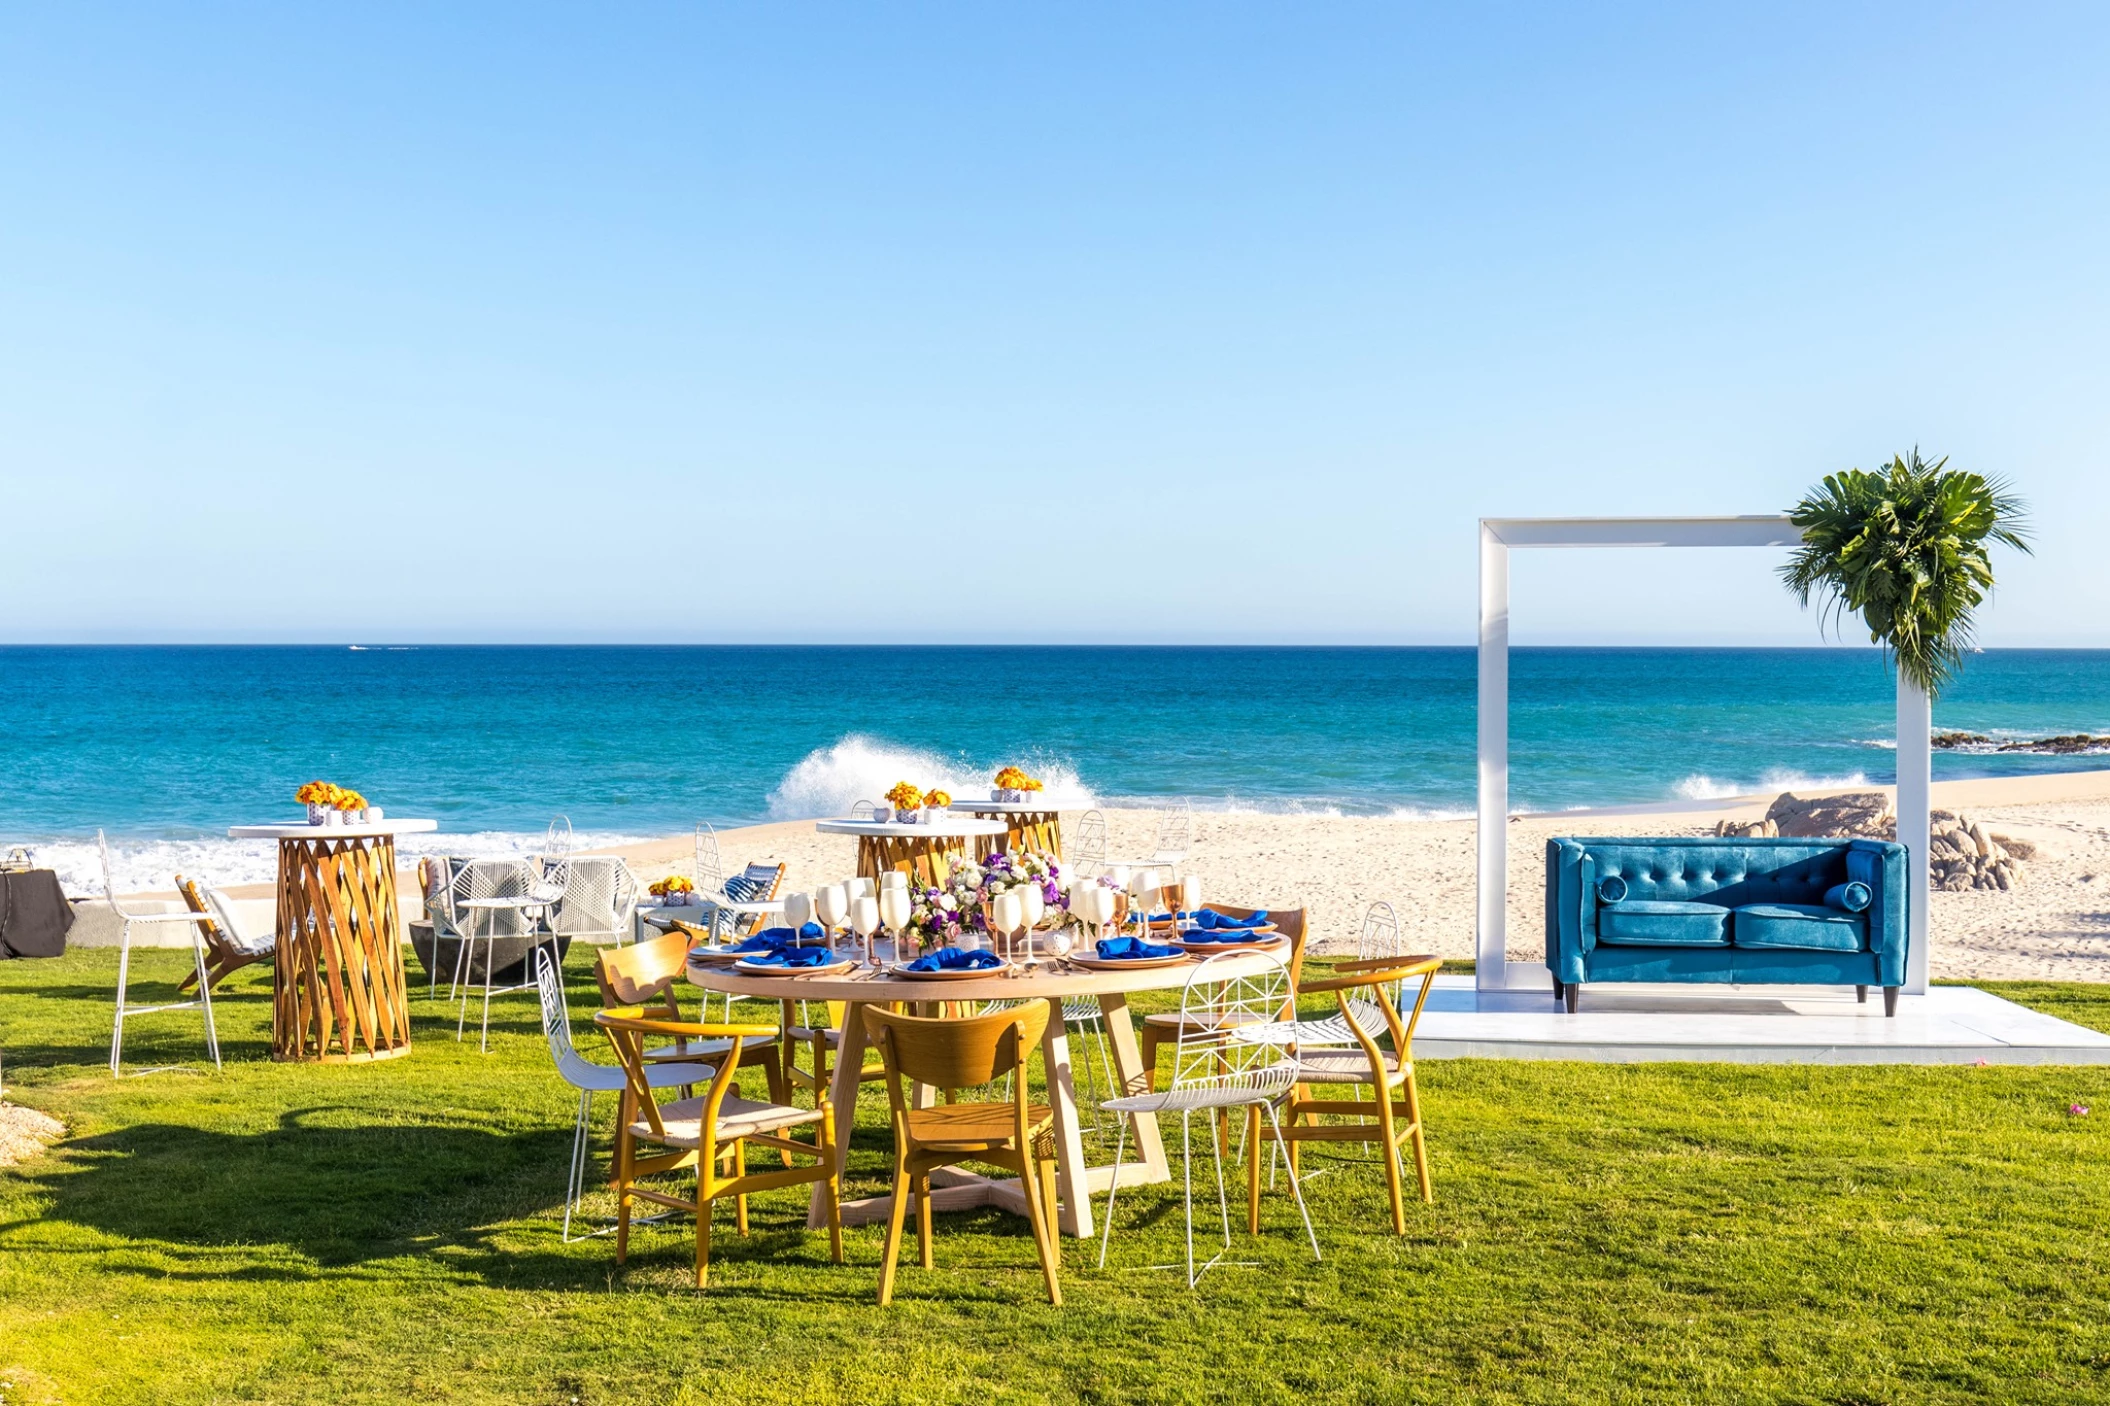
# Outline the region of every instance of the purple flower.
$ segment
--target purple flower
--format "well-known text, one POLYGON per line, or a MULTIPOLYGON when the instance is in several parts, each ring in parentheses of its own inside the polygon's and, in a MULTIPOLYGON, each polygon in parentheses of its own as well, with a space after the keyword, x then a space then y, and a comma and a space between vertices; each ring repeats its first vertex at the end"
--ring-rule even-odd
POLYGON ((2078 1103, 2074 1103, 2069 1106, 2069 1114, 2073 1116, 2087 1116, 2090 1111, 2088 1106, 2078 1103))

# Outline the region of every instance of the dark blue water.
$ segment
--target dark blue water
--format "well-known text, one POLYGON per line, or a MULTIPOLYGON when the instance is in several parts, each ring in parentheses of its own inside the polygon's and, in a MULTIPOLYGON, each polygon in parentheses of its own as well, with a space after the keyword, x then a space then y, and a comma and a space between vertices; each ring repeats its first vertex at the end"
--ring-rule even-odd
MULTIPOLYGON (((1475 660, 1471 649, 1294 648, 332 647, 9 648, 0 648, 0 843, 110 832, 145 839, 211 837, 234 821, 291 812, 293 788, 316 776, 348 783, 399 814, 437 816, 450 831, 537 832, 553 811, 565 811, 582 831, 669 834, 705 816, 722 823, 835 812, 903 777, 975 787, 1005 761, 1037 768, 1063 797, 1116 803, 1186 795, 1200 804, 1368 813, 1465 811, 1473 805, 1475 660)), ((1644 802, 1892 775, 1893 684, 1873 650, 1519 649, 1512 656, 1513 804, 1538 809, 1644 802)), ((1961 683, 1935 707, 1937 726, 2017 736, 2110 730, 2110 651, 2015 651, 1972 655, 1961 683)), ((2101 757, 1937 756, 1940 777, 2105 766, 2101 757)))

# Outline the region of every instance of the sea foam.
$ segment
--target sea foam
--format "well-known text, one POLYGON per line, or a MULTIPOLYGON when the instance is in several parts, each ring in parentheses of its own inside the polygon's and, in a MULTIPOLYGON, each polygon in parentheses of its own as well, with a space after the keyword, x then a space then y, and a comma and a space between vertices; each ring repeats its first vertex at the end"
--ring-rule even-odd
POLYGON ((1031 752, 979 763, 961 754, 945 755, 934 750, 908 747, 853 733, 829 746, 812 751, 787 771, 767 797, 769 815, 780 820, 845 815, 857 801, 880 802, 897 781, 906 780, 924 789, 941 788, 959 798, 988 795, 992 778, 1001 765, 1016 764, 1045 782, 1044 798, 1055 808, 1076 809, 1094 806, 1098 800, 1067 761, 1031 752))

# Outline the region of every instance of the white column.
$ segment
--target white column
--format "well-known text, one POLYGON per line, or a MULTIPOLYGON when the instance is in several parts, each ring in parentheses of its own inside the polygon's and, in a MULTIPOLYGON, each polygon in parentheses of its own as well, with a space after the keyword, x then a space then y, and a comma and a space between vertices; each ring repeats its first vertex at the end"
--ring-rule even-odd
POLYGON ((1501 990, 1507 982, 1506 943, 1508 720, 1509 548, 1482 522, 1479 548, 1480 582, 1477 717, 1477 835, 1476 989, 1501 990))
POLYGON ((1904 991, 1909 994, 1925 994, 1930 966, 1930 911, 1931 705, 1929 697, 1899 671, 1896 692, 1897 790, 1896 807, 1898 840, 1908 848, 1908 929, 1910 937, 1904 991))

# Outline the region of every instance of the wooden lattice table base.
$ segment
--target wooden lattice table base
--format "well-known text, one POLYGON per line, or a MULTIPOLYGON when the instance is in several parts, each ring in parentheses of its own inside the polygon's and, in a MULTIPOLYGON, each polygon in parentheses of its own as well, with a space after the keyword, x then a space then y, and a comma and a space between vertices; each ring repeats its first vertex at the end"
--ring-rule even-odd
POLYGON ((410 1034, 392 837, 282 839, 279 845, 278 950, 274 966, 273 1055, 280 1061, 358 1062, 390 1058, 410 1052, 410 1034))

